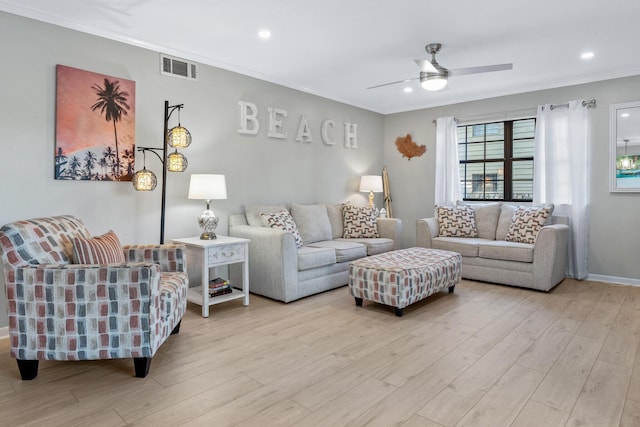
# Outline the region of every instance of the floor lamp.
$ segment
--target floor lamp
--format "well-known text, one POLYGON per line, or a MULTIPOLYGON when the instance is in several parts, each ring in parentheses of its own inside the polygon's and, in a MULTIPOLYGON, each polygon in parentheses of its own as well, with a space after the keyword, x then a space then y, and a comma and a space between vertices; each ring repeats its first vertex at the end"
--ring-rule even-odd
POLYGON ((167 171, 172 172, 183 172, 187 167, 188 163, 186 157, 177 151, 178 148, 187 148, 191 143, 192 138, 190 132, 180 124, 180 118, 178 118, 178 126, 174 127, 169 130, 168 125, 169 120, 173 112, 178 109, 178 115, 185 104, 169 105, 169 101, 165 101, 164 112, 164 126, 163 131, 164 139, 163 148, 147 147, 137 147, 137 151, 143 152, 143 169, 136 172, 132 180, 134 188, 138 191, 151 191, 155 189, 157 185, 157 179, 155 174, 151 171, 146 169, 146 152, 151 152, 159 158, 163 166, 162 181, 161 211, 160 234, 160 244, 164 244, 164 231, 166 199, 166 185, 167 171), (174 152, 168 153, 170 147, 175 148, 174 152))

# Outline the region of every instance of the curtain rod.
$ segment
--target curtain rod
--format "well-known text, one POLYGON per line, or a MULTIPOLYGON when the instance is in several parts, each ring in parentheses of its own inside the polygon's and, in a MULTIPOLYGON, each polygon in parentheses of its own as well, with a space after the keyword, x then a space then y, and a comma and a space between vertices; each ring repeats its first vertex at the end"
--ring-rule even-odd
MULTIPOLYGON (((596 106, 596 100, 595 98, 587 101, 586 100, 582 100, 581 105, 584 107, 591 108, 595 108, 596 106)), ((568 103, 558 104, 552 104, 549 106, 550 110, 557 108, 563 107, 568 108, 570 103, 566 102, 568 103)))
MULTIPOLYGON (((536 115, 537 107, 528 108, 508 111, 506 111, 480 114, 476 115, 460 117, 455 117, 455 120, 459 122, 464 122, 485 117, 489 120, 496 120, 500 118, 496 116, 502 116, 503 119, 508 117, 512 118, 520 113, 523 115, 536 115)), ((582 106, 589 108, 596 108, 596 99, 591 99, 590 101, 582 100, 582 106)), ((568 102, 563 104, 553 104, 549 107, 552 111, 555 108, 566 107, 568 108, 569 104, 568 102)), ((433 119, 432 123, 436 124, 438 120, 433 119)))

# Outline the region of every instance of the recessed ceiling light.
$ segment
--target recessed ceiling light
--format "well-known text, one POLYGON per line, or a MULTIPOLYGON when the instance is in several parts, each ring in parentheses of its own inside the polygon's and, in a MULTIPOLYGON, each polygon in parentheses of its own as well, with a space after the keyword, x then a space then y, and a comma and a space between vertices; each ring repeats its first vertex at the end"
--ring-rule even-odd
POLYGON ((405 93, 409 93, 413 92, 413 88, 411 87, 405 87, 404 90, 405 93))
POLYGON ((623 113, 622 112, 621 117, 625 118, 629 117, 629 113, 623 113))
POLYGON ((588 51, 581 54, 581 59, 585 60, 592 59, 594 56, 594 52, 590 51, 588 51))
POLYGON ((271 36, 271 31, 267 29, 263 29, 258 32, 258 36, 263 39, 269 39, 271 36))

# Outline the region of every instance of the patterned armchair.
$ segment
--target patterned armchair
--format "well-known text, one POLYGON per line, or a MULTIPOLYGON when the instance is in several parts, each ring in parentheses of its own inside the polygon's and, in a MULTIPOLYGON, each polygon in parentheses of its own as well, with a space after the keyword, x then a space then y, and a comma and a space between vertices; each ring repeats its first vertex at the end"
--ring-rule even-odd
POLYGON ((125 358, 134 358, 135 377, 145 377, 148 373, 152 357, 170 334, 178 333, 187 302, 188 278, 186 271, 185 248, 180 245, 132 245, 122 247, 125 263, 72 264, 74 238, 89 239, 90 235, 83 223, 73 216, 58 216, 13 222, 0 228, 0 243, 8 303, 11 356, 16 358, 22 379, 30 380, 37 376, 38 360, 87 360, 125 358))

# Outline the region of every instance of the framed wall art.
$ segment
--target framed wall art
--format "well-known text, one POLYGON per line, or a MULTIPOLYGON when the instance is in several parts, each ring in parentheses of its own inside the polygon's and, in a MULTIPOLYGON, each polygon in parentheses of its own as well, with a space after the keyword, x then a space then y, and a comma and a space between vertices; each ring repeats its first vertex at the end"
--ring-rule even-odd
POLYGON ((55 160, 55 179, 66 180, 116 181, 131 181, 135 168, 135 81, 87 71, 62 65, 56 65, 56 123, 55 160))

